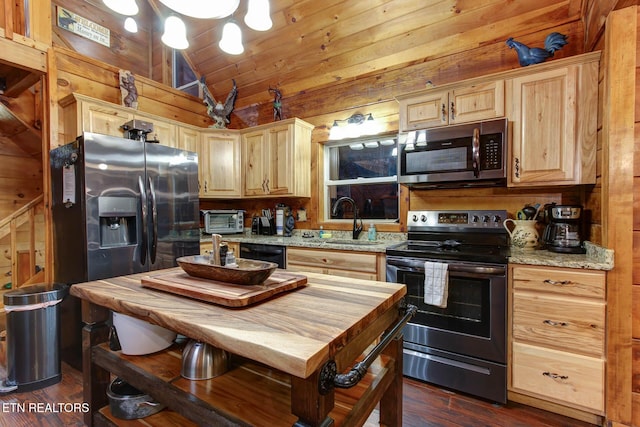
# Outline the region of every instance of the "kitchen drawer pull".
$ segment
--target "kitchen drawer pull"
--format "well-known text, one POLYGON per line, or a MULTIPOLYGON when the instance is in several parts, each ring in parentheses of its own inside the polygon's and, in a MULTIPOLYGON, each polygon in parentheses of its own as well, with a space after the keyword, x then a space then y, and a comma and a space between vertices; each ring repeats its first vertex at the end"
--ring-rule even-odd
POLYGON ((446 107, 444 103, 442 105, 442 122, 445 122, 446 120, 446 107))
POLYGON ((560 375, 555 373, 545 372, 543 372, 542 375, 550 378, 557 381, 563 381, 568 379, 568 376, 564 375, 560 375))
POLYGON ((393 339, 401 333, 403 328, 414 315, 417 311, 417 307, 408 303, 407 305, 399 309, 404 312, 403 317, 395 324, 391 330, 382 337, 380 341, 365 357, 362 361, 355 364, 347 374, 337 374, 337 366, 334 360, 329 360, 321 369, 320 374, 318 388, 321 395, 326 395, 334 388, 350 388, 358 384, 361 379, 366 375, 368 368, 393 339))
POLYGON ((573 283, 569 280, 566 280, 558 281, 550 279, 545 279, 542 283, 549 284, 558 286, 562 286, 567 285, 573 283))
POLYGON ((563 327, 568 326, 568 323, 564 322, 559 322, 547 319, 543 321, 543 323, 552 326, 559 326, 563 327))
POLYGON ((451 120, 455 120, 455 106, 453 102, 451 102, 450 108, 451 120))

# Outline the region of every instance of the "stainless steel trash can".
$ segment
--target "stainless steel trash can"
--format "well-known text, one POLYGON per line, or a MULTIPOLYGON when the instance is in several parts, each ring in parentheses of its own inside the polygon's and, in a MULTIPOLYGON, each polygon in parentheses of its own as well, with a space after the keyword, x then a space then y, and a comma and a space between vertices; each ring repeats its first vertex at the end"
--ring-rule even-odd
POLYGON ((61 367, 59 346, 60 336, 59 304, 68 293, 68 285, 55 283, 50 285, 46 284, 37 284, 23 287, 5 293, 3 298, 6 314, 7 377, 4 381, 0 391, 31 391, 57 383, 61 380, 61 367))

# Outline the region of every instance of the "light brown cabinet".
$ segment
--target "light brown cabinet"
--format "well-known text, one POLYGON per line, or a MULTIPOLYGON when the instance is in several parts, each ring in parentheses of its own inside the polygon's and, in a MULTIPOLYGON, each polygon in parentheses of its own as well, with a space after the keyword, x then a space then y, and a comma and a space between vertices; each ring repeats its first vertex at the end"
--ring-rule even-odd
POLYGON ((595 170, 598 82, 598 60, 591 55, 583 62, 573 62, 568 64, 558 61, 559 66, 554 68, 545 67, 542 71, 519 76, 506 80, 507 116, 512 124, 509 150, 511 162, 509 166, 508 186, 534 186, 580 184, 594 184, 596 176, 595 170))
POLYGON ((144 121, 153 125, 153 131, 147 135, 147 140, 157 140, 160 144, 172 147, 179 148, 177 142, 177 128, 176 124, 167 120, 143 113, 137 112, 133 115, 135 119, 144 121))
POLYGON ((287 250, 287 270, 298 272, 302 272, 306 271, 352 278, 385 281, 385 254, 380 253, 330 250, 307 248, 289 247, 287 250))
POLYGON ((241 179, 241 159, 240 136, 236 131, 224 130, 201 131, 201 137, 199 153, 200 181, 200 198, 240 198, 242 194, 241 179))
POLYGON ((244 177, 243 182, 243 197, 283 196, 310 197, 311 191, 310 177, 311 161, 311 133, 314 126, 298 119, 290 119, 270 124, 258 126, 242 133, 242 161, 244 177))
POLYGON ((122 125, 134 118, 133 110, 110 103, 97 100, 78 94, 72 94, 59 101, 62 111, 61 117, 62 123, 62 134, 60 137, 63 144, 73 141, 84 132, 90 132, 114 136, 123 137, 124 133, 122 125))
POLYGON ((504 81, 498 80, 463 86, 453 86, 446 90, 436 89, 414 93, 397 97, 400 110, 400 132, 449 125, 458 124, 500 117, 504 116, 505 97, 504 90, 504 81))
POLYGON ((400 132, 491 119, 506 116, 509 122, 507 157, 507 186, 512 187, 537 187, 563 185, 594 184, 596 178, 598 79, 600 52, 592 52, 449 84, 435 88, 398 96, 400 132))
POLYGON ((510 269, 510 370, 509 391, 598 415, 604 414, 605 335, 606 304, 605 299, 605 273, 601 271, 581 270, 551 267, 512 265, 510 269))

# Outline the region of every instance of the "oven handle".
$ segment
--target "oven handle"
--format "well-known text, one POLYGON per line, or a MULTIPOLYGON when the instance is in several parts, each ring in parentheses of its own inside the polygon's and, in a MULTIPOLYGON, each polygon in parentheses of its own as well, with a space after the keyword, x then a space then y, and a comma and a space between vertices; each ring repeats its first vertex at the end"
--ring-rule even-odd
MULTIPOLYGON (((506 267, 500 266, 481 266, 471 265, 452 263, 448 263, 448 270, 451 272, 455 272, 477 274, 502 275, 506 273, 506 267)), ((387 265, 417 272, 424 272, 424 260, 391 258, 387 257, 387 265)))

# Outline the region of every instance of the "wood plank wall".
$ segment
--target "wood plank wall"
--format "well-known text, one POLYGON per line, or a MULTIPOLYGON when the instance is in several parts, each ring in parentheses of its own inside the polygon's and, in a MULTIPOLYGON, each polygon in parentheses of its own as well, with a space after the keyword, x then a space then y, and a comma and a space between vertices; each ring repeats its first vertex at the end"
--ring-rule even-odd
MULTIPOLYGON (((63 48, 54 48, 52 52, 57 70, 56 84, 52 91, 51 102, 54 108, 59 100, 72 93, 79 93, 119 105, 121 104, 121 94, 118 81, 119 68, 63 48)), ((147 78, 136 75, 136 86, 138 90, 138 110, 200 127, 207 127, 212 121, 206 113, 206 108, 200 99, 147 78)), ((51 148, 70 142, 64 140, 63 120, 60 116, 57 125, 57 131, 52 133, 51 148)))
MULTIPOLYGON (((632 385, 632 426, 640 426, 640 81, 638 77, 640 70, 640 51, 636 50, 635 114, 634 139, 633 176, 633 244, 632 303, 632 385)), ((638 13, 636 21, 638 25, 636 32, 636 47, 640 50, 640 8, 636 8, 638 13)))

